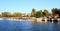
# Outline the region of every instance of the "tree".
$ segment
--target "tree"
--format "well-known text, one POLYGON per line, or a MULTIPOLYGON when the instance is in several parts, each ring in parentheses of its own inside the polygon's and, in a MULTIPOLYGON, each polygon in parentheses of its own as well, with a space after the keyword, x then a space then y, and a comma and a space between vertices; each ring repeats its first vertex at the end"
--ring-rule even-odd
POLYGON ((49 13, 48 10, 45 9, 44 12, 46 17, 48 17, 49 13))
POLYGON ((44 16, 43 15, 43 13, 41 9, 40 11, 40 17, 44 16))
POLYGON ((11 14, 8 12, 2 12, 2 17, 10 17, 11 14))
POLYGON ((35 9, 33 7, 31 14, 32 17, 35 17, 36 13, 35 9))
POLYGON ((14 14, 13 12, 13 16, 16 17, 22 17, 22 14, 20 13, 15 12, 14 14))
POLYGON ((41 12, 39 11, 37 11, 36 14, 36 16, 34 17, 39 18, 41 16, 41 12))
POLYGON ((57 14, 59 14, 60 17, 60 9, 58 9, 57 14))
POLYGON ((43 18, 45 15, 46 17, 45 12, 41 12, 43 13, 43 18))
POLYGON ((57 8, 53 8, 52 11, 53 16, 55 16, 58 12, 57 8))
POLYGON ((1 14, 0 17, 2 17, 1 14))

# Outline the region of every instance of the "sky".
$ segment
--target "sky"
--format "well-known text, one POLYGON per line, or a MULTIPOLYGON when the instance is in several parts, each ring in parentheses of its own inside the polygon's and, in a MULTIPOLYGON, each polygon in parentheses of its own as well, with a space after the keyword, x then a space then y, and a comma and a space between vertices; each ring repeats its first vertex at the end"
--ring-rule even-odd
POLYGON ((17 12, 26 13, 30 13, 34 7, 36 10, 36 11, 41 10, 47 9, 50 13, 51 11, 51 9, 54 8, 59 8, 60 10, 60 0, 0 0, 0 13, 5 12, 12 12, 10 13, 17 12))

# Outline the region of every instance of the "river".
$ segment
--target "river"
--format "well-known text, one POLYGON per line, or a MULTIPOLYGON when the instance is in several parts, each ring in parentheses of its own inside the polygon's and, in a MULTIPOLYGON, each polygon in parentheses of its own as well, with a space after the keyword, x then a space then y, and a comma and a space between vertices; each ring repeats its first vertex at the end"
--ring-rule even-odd
POLYGON ((52 22, 43 23, 45 22, 41 23, 36 23, 25 21, 22 22, 14 21, 2 20, 0 20, 0 31, 60 31, 60 24, 56 23, 50 23, 52 22))

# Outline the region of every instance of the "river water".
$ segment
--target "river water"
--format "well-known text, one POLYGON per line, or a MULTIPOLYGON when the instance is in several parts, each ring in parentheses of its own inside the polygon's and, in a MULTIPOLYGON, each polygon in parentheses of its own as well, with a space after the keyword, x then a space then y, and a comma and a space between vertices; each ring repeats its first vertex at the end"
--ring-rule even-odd
POLYGON ((48 23, 42 22, 44 23, 37 23, 25 21, 21 22, 12 21, 4 20, 0 20, 0 31, 60 31, 60 24, 56 23, 46 22, 48 23))

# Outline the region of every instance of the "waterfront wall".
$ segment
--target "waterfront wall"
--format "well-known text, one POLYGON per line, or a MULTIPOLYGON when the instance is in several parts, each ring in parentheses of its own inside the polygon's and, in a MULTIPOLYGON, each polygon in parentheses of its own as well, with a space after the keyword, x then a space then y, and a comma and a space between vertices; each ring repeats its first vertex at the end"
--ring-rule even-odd
MULTIPOLYGON (((13 17, 7 18, 3 17, 5 18, 0 18, 0 20, 4 20, 13 21, 26 21, 37 22, 41 22, 39 23, 44 22, 43 20, 42 22, 43 18, 42 17, 38 18, 33 17, 29 17, 25 18, 27 17, 20 18, 16 17, 15 19, 14 17, 12 18, 13 17)), ((45 18, 45 20, 44 18, 45 22, 47 22, 48 19, 45 18)), ((57 19, 60 23, 60 18, 58 19, 57 19)))
POLYGON ((11 18, 7 18, 3 17, 5 18, 0 18, 0 20, 5 20, 16 21, 32 21, 32 22, 36 21, 36 18, 35 17, 31 17, 29 18, 30 17, 25 18, 27 17, 20 18, 16 18, 18 17, 14 18, 10 17, 11 18))
POLYGON ((44 18, 37 18, 37 22, 42 22, 42 19, 44 18))

